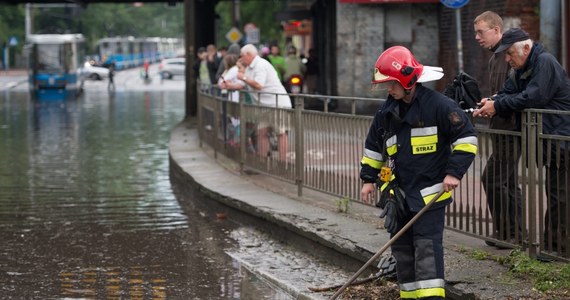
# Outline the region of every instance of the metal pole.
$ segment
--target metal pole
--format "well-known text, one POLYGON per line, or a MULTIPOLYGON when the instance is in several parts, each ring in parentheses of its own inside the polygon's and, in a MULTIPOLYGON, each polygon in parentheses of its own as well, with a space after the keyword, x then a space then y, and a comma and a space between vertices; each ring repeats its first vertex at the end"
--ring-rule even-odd
POLYGON ((295 155, 296 177, 297 193, 298 197, 302 197, 303 192, 304 176, 304 140, 303 119, 304 97, 298 96, 294 96, 295 105, 295 155))
POLYGON ((25 36, 27 37, 32 34, 32 23, 33 25, 32 18, 32 4, 28 3, 27 3, 25 7, 25 36))
POLYGON ((232 14, 233 26, 237 28, 239 28, 240 18, 240 1, 238 0, 233 0, 233 7, 232 14))
MULTIPOLYGON (((536 113, 528 112, 523 113, 523 117, 527 119, 524 125, 528 134, 527 141, 530 141, 527 143, 528 165, 528 179, 529 193, 528 198, 529 230, 529 244, 528 253, 530 257, 535 258, 537 255, 537 247, 540 247, 539 242, 542 238, 537 239, 537 225, 536 215, 538 198, 536 197, 537 193, 536 190, 537 186, 536 171, 538 159, 537 156, 537 145, 538 141, 537 132, 537 126, 536 113)), ((541 170, 540 165, 538 170, 541 170)))
POLYGON ((566 0, 560 0, 561 4, 561 15, 562 13, 561 22, 561 56, 560 54, 561 59, 561 63, 563 67, 567 70, 569 70, 570 65, 568 61, 568 30, 567 26, 569 17, 567 12, 568 12, 566 0))
POLYGON ((432 205, 434 203, 442 196, 445 191, 443 189, 425 206, 402 228, 373 256, 335 293, 329 300, 333 300, 337 298, 368 266, 375 260, 380 257, 383 253, 411 227, 432 205))
POLYGON ((197 85, 193 67, 196 56, 196 28, 199 28, 196 18, 196 0, 185 0, 184 3, 185 31, 185 46, 186 60, 185 79, 186 83, 185 96, 185 113, 186 117, 193 116, 193 117, 197 115, 197 101, 198 103, 197 85))
POLYGON ((457 55, 458 61, 458 68, 459 72, 463 72, 464 68, 463 61, 462 38, 461 27, 461 15, 460 10, 458 7, 456 10, 455 8, 456 26, 457 45, 457 49, 458 57, 457 55))

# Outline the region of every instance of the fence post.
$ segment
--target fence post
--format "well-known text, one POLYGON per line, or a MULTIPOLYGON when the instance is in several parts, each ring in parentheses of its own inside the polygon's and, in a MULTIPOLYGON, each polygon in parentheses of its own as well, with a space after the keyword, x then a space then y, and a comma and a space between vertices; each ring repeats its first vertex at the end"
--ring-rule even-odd
POLYGON ((248 141, 247 124, 247 120, 245 114, 244 105, 245 99, 245 95, 243 92, 239 92, 239 114, 238 114, 240 122, 240 163, 239 161, 240 167, 240 174, 243 175, 244 171, 245 162, 247 153, 246 152, 246 146, 248 141))
POLYGON ((294 120, 295 132, 295 153, 296 177, 295 181, 297 186, 298 192, 298 196, 302 198, 302 192, 304 181, 304 139, 303 124, 302 120, 303 116, 302 112, 304 107, 304 97, 295 96, 295 116, 294 120))
POLYGON ((214 147, 214 158, 217 159, 218 157, 218 152, 220 148, 220 142, 218 136, 219 131, 220 133, 221 109, 222 103, 214 94, 214 90, 212 85, 209 85, 209 95, 214 102, 213 108, 214 108, 213 114, 212 134, 213 141, 214 147))
POLYGON ((198 127, 199 145, 201 149, 203 146, 203 125, 202 127, 203 121, 202 108, 203 102, 200 83, 199 80, 197 86, 196 84, 197 104, 197 114, 198 124, 197 129, 198 127))
POLYGON ((528 190, 528 198, 525 200, 528 205, 529 227, 529 244, 528 253, 529 257, 535 258, 537 255, 537 249, 539 245, 537 241, 537 194, 537 181, 536 177, 537 173, 537 144, 538 142, 536 113, 530 112, 523 112, 525 122, 524 122, 522 127, 523 137, 524 138, 524 132, 527 132, 526 142, 527 148, 527 158, 528 190))

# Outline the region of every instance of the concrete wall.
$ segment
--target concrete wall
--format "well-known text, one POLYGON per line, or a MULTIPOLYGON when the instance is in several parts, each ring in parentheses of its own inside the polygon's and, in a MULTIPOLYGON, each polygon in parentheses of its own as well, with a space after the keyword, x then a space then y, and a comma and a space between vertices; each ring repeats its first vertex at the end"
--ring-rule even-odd
POLYGON ((438 65, 439 40, 438 35, 438 4, 399 4, 395 5, 369 4, 351 4, 337 3, 337 68, 338 94, 342 96, 371 97, 385 97, 384 93, 376 91, 371 91, 371 79, 375 62, 385 48, 395 45, 402 45, 410 48, 420 62, 426 65, 438 65))

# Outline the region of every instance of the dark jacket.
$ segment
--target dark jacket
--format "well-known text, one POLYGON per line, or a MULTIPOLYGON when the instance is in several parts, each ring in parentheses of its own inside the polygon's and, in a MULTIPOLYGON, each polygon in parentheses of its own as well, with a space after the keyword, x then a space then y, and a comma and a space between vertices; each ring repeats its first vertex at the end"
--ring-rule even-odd
MULTIPOLYGON (((505 52, 494 53, 500 43, 496 43, 498 44, 490 49, 493 53, 488 62, 490 90, 492 95, 496 94, 502 89, 505 82, 508 77, 508 74, 511 69, 509 63, 505 59, 505 52)), ((498 115, 491 119, 490 124, 490 128, 494 129, 509 130, 517 130, 515 111, 507 118, 498 115)))
MULTIPOLYGON (((514 70, 514 74, 507 79, 503 88, 497 95, 493 97, 495 109, 499 115, 506 116, 513 112, 520 112, 528 108, 549 109, 563 111, 570 111, 570 80, 566 72, 553 56, 545 50, 541 44, 535 42, 524 66, 518 70, 514 70)), ((570 116, 549 114, 545 114, 543 118, 543 123, 544 133, 570 136, 570 116)), ((520 129, 520 116, 516 122, 520 129)))
MULTIPOLYGON (((228 50, 226 54, 226 55, 230 54, 235 55, 239 57, 241 48, 240 48, 239 44, 233 43, 228 47, 228 50)), ((223 73, 225 71, 225 67, 223 61, 223 57, 219 64, 217 71, 215 75, 215 82, 217 83, 220 77, 223 73)))
MULTIPOLYGON (((467 116, 454 101, 437 92, 417 84, 415 95, 403 118, 400 118, 401 102, 389 96, 382 108, 376 113, 365 143, 365 149, 361 164, 361 179, 365 182, 375 182, 381 167, 391 159, 393 163, 393 171, 399 187, 404 191, 407 204, 411 211, 418 212, 441 188, 444 177, 449 174, 461 179, 471 164, 477 152, 477 139, 475 131, 467 116)), ((447 192, 432 207, 440 207, 451 202, 451 193, 447 192)))

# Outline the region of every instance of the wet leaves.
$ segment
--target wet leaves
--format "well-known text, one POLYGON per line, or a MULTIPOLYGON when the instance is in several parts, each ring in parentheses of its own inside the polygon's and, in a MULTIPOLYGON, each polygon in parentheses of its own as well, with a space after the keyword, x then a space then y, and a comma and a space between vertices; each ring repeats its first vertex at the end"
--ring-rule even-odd
POLYGON ((355 286, 350 286, 344 291, 342 295, 342 299, 374 300, 379 299, 385 300, 400 299, 399 289, 396 283, 388 281, 378 280, 380 281, 374 281, 366 284, 355 286))

